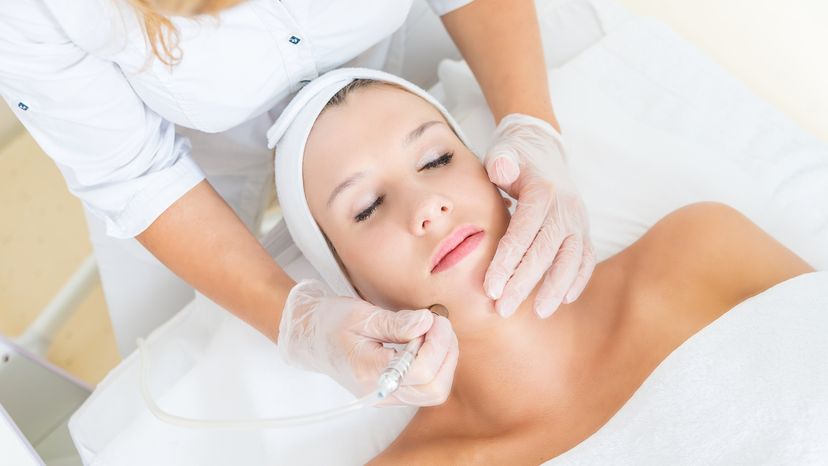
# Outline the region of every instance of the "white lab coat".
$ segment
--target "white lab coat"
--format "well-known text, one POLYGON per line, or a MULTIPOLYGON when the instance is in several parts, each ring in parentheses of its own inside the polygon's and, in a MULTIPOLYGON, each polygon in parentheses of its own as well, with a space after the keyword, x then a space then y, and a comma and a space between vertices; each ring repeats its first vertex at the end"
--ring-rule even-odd
POLYGON ((122 353, 132 351, 134 340, 164 321, 192 298, 192 290, 161 265, 132 238, 152 223, 165 209, 206 177, 252 229, 272 189, 271 153, 266 149, 265 132, 296 90, 321 73, 345 64, 381 68, 405 75, 406 69, 417 72, 412 78, 428 85, 440 55, 456 54, 435 16, 467 4, 472 0, 427 0, 434 13, 428 12, 418 0, 247 0, 213 18, 173 18, 180 33, 181 62, 173 68, 151 59, 139 17, 126 0, 16 0, 0 9, 0 93, 41 147, 58 165, 71 192, 83 201, 115 333, 122 353), (406 56, 416 56, 422 62, 425 50, 434 50, 423 63, 405 63, 406 56))

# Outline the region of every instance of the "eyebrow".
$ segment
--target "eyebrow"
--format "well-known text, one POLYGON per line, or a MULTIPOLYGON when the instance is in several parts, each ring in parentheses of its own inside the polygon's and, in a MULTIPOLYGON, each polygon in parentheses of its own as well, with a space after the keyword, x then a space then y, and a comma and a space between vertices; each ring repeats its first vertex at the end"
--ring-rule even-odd
POLYGON ((343 191, 348 188, 352 186, 360 179, 365 176, 365 172, 361 171, 354 174, 350 176, 336 187, 331 193, 327 202, 327 207, 330 208, 335 198, 343 191))
MULTIPOLYGON (((329 209, 336 197, 348 188, 356 184, 356 182, 365 176, 365 172, 361 171, 354 174, 345 179, 344 181, 335 187, 331 193, 327 202, 327 206, 329 209)), ((419 138, 431 127, 440 124, 446 124, 442 121, 436 120, 432 120, 423 123, 409 133, 403 140, 402 146, 405 147, 411 144, 419 138)))
POLYGON ((423 123, 419 126, 409 133, 403 141, 403 148, 411 144, 424 134, 426 130, 435 125, 441 124, 445 123, 444 122, 437 120, 431 120, 423 123))

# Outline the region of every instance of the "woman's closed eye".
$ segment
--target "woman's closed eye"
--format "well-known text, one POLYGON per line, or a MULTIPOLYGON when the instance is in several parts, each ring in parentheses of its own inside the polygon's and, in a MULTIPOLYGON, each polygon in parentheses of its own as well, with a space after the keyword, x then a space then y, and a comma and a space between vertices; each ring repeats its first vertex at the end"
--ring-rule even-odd
MULTIPOLYGON (((385 195, 381 195, 373 201, 371 205, 356 215, 354 218, 357 223, 362 222, 371 217, 374 212, 385 200, 385 195)), ((450 164, 453 157, 453 152, 447 152, 432 161, 427 163, 420 169, 417 171, 428 170, 450 164)))
POLYGON ((355 218, 356 222, 361 222, 368 219, 379 206, 384 201, 385 195, 381 195, 366 209, 361 212, 357 214, 355 218))
POLYGON ((424 165, 419 171, 426 169, 430 169, 449 164, 454 156, 453 152, 446 152, 436 159, 424 165))

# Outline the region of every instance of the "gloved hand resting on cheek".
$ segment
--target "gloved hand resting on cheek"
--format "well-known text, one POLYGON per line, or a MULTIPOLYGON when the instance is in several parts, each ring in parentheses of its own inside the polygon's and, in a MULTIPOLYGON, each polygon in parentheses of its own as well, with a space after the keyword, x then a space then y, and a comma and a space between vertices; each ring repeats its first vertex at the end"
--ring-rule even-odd
POLYGON ((491 181, 517 200, 517 206, 486 275, 483 288, 491 298, 497 300, 495 307, 501 316, 508 318, 529 295, 539 281, 543 279, 534 303, 534 311, 542 318, 549 317, 562 303, 570 303, 578 297, 585 287, 595 266, 595 256, 589 234, 588 218, 584 204, 567 171, 564 148, 559 133, 547 122, 527 115, 511 114, 502 119, 495 132, 494 140, 485 158, 485 166, 491 181))

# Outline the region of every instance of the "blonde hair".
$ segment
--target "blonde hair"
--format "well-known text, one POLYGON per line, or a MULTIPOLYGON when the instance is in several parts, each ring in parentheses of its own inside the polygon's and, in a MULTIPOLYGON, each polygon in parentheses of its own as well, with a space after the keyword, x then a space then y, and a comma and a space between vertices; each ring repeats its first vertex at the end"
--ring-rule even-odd
POLYGON ((239 4, 242 0, 128 0, 140 15, 143 21, 144 30, 153 55, 166 65, 172 66, 180 62, 182 55, 179 45, 180 36, 178 31, 167 15, 188 16, 193 16, 206 14, 211 15, 216 15, 222 10, 239 4))

